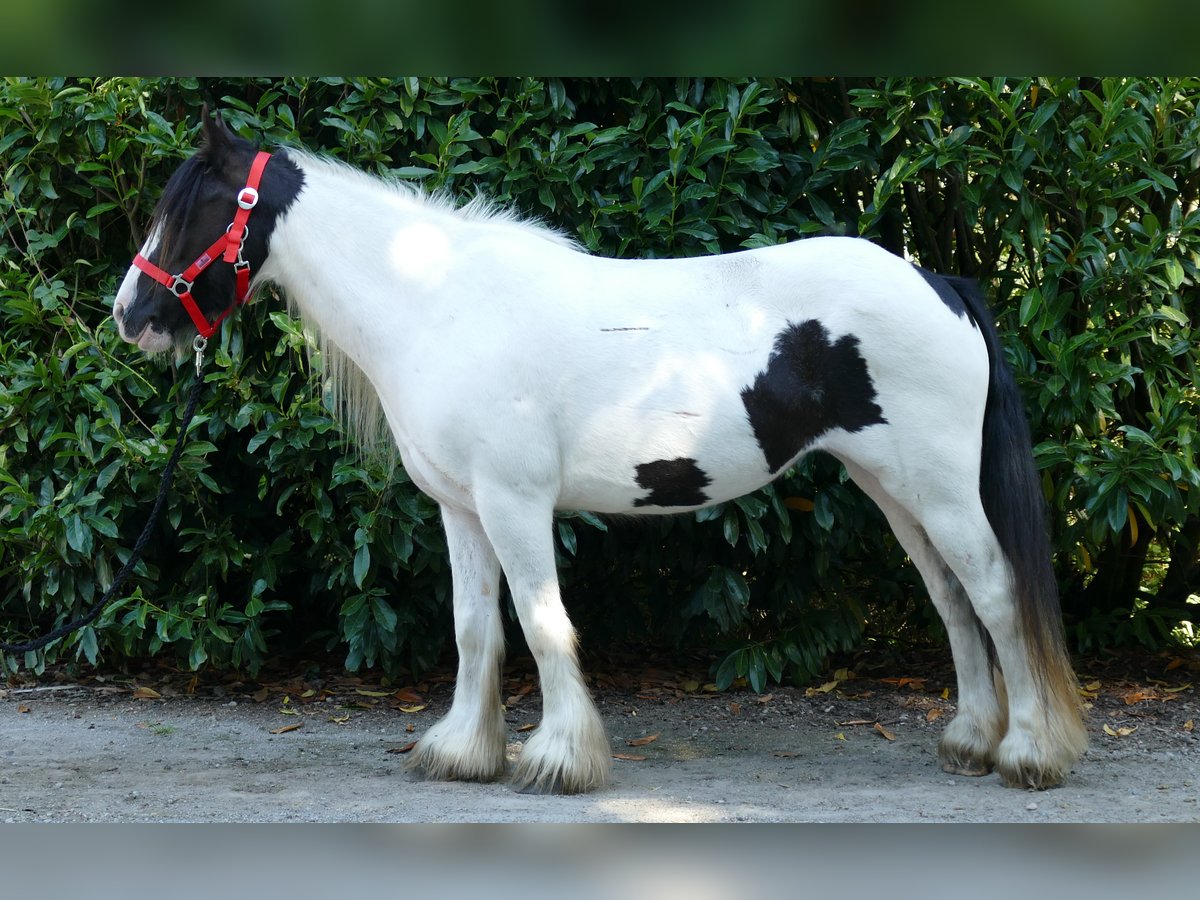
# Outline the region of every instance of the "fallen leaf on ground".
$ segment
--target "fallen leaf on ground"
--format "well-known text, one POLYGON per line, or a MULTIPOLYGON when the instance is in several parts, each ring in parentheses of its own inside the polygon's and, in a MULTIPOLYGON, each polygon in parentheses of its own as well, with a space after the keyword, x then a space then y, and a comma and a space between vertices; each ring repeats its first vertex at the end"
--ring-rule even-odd
POLYGON ((271 734, 280 734, 297 730, 303 727, 304 723, 303 722, 293 723, 294 724, 285 725, 270 731, 271 734))
POLYGON ((895 734, 877 722, 874 724, 874 730, 876 731, 889 741, 895 740, 896 736, 895 734))
POLYGON ((792 751, 775 751, 772 755, 776 757, 783 758, 794 758, 799 756, 799 753, 792 751))
POLYGON ((945 711, 937 707, 929 709, 926 715, 926 721, 931 722, 942 716, 945 711))
POLYGON ((836 679, 825 683, 818 687, 811 687, 806 689, 806 696, 811 697, 821 693, 829 693, 841 683, 836 679))
POLYGON ((660 733, 654 733, 654 734, 634 739, 630 739, 626 741, 626 745, 633 747, 641 747, 656 741, 660 735, 660 733))
POLYGON ((1188 683, 1175 687, 1168 687, 1163 689, 1168 693, 1176 693, 1181 692, 1188 689, 1192 687, 1192 683, 1188 683))
POLYGON ((347 713, 342 716, 330 716, 328 721, 339 725, 346 724, 351 718, 351 713, 347 713))
POLYGON ((682 683, 681 686, 682 690, 689 693, 693 693, 699 690, 701 685, 699 681, 691 680, 682 683))
POLYGON ((380 691, 360 689, 355 689, 355 693, 363 696, 381 698, 391 696, 392 692, 388 691, 380 691))
POLYGON ((506 704, 508 706, 514 705, 531 692, 533 688, 533 683, 528 683, 507 697, 506 704))
POLYGON ((139 687, 134 690, 133 695, 134 699, 161 699, 161 694, 152 688, 146 687, 139 687))
POLYGON ((728 711, 733 715, 738 715, 741 711, 741 705, 736 702, 731 702, 728 706, 728 711))
POLYGON ((22 714, 31 712, 31 707, 24 704, 20 704, 17 709, 18 713, 22 714))
POLYGON ((767 703, 773 699, 773 694, 767 694, 756 698, 756 702, 763 704, 767 703))
POLYGON ((402 754, 410 752, 415 747, 416 741, 413 741, 403 746, 389 749, 385 752, 393 754, 402 754))
POLYGON ((614 759, 630 761, 643 761, 647 759, 646 756, 616 752, 611 755, 614 759))
POLYGON ((1154 691, 1131 691, 1123 696, 1124 704, 1131 705, 1147 700, 1158 699, 1154 691))
POLYGON ((908 687, 913 690, 923 690, 927 679, 919 677, 899 677, 897 678, 885 678, 879 679, 885 683, 895 684, 899 687, 908 687))
POLYGON ((1169 671, 1180 666, 1185 662, 1181 657, 1173 657, 1164 668, 1164 672, 1169 671))
POLYGON ((528 723, 522 725, 515 729, 516 733, 525 732, 532 730, 536 727, 536 723, 528 723))
POLYGON ((427 707, 424 703, 420 705, 410 706, 398 706, 398 710, 404 713, 414 713, 422 711, 427 707))
POLYGON ((1183 726, 1182 726, 1184 731, 1191 732, 1194 730, 1194 720, 1190 719, 1185 722, 1183 726))
POLYGON ((399 701, 411 704, 418 704, 423 702, 423 697, 413 689, 407 688, 402 688, 395 691, 392 696, 399 701))
POLYGON ((853 719, 835 723, 842 727, 846 726, 869 725, 873 724, 876 721, 873 719, 853 719))
POLYGON ((304 691, 300 695, 302 699, 308 699, 316 696, 316 690, 312 689, 308 689, 304 691))
POLYGON ((1127 727, 1120 727, 1114 730, 1110 725, 1106 724, 1103 727, 1104 732, 1109 735, 1115 737, 1124 737, 1129 735, 1137 730, 1137 726, 1127 727))
POLYGON ((834 672, 833 677, 835 680, 842 681, 847 681, 852 679, 856 676, 852 671, 847 668, 839 668, 834 672))
POLYGON ((253 700, 258 703, 264 702, 268 699, 269 693, 269 688, 263 687, 251 695, 253 700))
POLYGON ((941 700, 950 700, 950 689, 947 687, 942 689, 941 696, 941 700))

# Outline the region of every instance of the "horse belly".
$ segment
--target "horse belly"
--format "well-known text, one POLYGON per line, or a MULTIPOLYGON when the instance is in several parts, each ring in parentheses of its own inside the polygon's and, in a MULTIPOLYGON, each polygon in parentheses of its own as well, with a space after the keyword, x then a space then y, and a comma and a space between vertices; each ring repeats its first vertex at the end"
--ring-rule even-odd
POLYGON ((737 405, 717 403, 705 410, 694 404, 670 409, 614 408, 596 412, 589 424, 564 444, 562 488, 557 506, 563 509, 580 509, 609 514, 648 514, 677 512, 722 502, 757 489, 772 478, 736 394, 737 405))

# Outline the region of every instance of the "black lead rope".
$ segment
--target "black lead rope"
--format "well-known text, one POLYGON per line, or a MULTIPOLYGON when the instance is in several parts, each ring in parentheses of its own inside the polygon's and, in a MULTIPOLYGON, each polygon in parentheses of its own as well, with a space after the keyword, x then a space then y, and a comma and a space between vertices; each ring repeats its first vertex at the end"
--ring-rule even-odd
POLYGON ((201 374, 203 347, 196 343, 196 379, 189 396, 175 445, 162 476, 159 490, 148 520, 136 541, 128 559, 118 572, 113 583, 100 599, 83 615, 34 640, 19 644, 0 642, 0 652, 11 653, 22 653, 37 650, 94 621, 102 612, 126 580, 139 561, 157 523, 163 504, 172 482, 174 473, 186 441, 187 432, 196 409, 203 381, 201 374))

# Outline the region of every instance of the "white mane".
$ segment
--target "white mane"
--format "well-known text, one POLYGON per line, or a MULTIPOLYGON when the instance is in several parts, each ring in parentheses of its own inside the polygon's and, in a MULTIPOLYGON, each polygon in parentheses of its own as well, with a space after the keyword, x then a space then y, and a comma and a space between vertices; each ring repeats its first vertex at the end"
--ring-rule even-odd
POLYGON ((583 247, 569 235, 531 216, 527 216, 488 197, 479 191, 465 201, 456 198, 448 190, 428 191, 422 185, 391 176, 368 173, 338 159, 301 149, 288 148, 285 152, 305 170, 319 170, 337 177, 349 179, 387 190, 433 211, 453 214, 465 220, 519 228, 530 234, 539 236, 554 243, 582 251, 583 247))

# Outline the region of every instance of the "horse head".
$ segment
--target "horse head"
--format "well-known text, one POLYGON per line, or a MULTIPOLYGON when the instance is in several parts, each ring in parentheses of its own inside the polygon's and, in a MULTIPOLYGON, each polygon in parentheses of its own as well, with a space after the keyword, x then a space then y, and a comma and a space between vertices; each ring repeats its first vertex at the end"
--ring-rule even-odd
POLYGON ((278 217, 299 192, 302 179, 296 167, 281 157, 272 157, 273 164, 256 191, 248 187, 259 153, 250 142, 233 134, 220 118, 204 109, 200 150, 180 165, 167 184, 153 214, 146 241, 128 271, 114 299, 113 314, 121 337, 148 352, 165 351, 188 342, 196 332, 207 338, 223 318, 248 294, 249 272, 257 272, 267 257, 269 238, 278 217))

